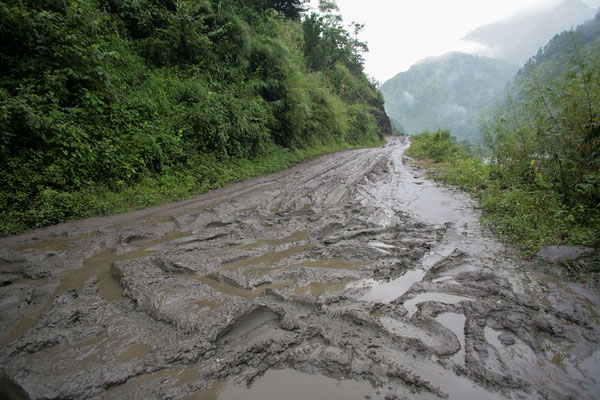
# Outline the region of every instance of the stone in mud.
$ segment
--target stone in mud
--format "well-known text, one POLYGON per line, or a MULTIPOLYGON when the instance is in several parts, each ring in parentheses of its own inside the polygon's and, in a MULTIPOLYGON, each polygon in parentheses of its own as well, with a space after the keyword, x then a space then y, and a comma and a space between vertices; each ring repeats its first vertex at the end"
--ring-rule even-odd
POLYGON ((539 257, 547 259, 554 261, 567 260, 575 260, 586 254, 594 252, 593 248, 582 246, 566 246, 561 245, 557 246, 548 246, 540 250, 536 255, 539 257))
POLYGON ((502 344, 507 346, 514 345, 516 342, 513 336, 509 334, 505 333, 503 333, 498 336, 498 339, 502 344))

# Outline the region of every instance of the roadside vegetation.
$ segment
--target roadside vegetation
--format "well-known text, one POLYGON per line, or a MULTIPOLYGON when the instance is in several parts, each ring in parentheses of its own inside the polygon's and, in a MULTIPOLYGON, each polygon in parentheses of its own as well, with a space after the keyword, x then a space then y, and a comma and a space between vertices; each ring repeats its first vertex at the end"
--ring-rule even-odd
POLYGON ((108 0, 0 0, 0 235, 5 235, 81 217, 124 211, 185 197, 252 176, 274 171, 314 156, 344 148, 377 145, 390 122, 383 111, 383 97, 364 74, 362 54, 368 48, 356 38, 362 26, 345 27, 334 2, 321 2, 320 10, 306 15, 303 0, 270 1, 214 0, 108 0))
POLYGON ((485 216, 495 230, 530 256, 543 246, 563 244, 592 246, 598 249, 600 244, 600 16, 575 30, 558 35, 522 68, 493 114, 488 116, 481 125, 485 140, 485 148, 477 152, 455 142, 448 131, 428 132, 413 137, 407 154, 421 161, 436 179, 462 187, 476 195, 485 216))

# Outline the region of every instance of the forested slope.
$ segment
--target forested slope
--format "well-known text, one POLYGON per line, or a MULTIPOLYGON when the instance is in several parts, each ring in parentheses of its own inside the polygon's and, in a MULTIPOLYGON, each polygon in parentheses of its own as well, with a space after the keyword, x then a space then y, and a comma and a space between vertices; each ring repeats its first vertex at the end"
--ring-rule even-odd
POLYGON ((373 144, 391 129, 383 108, 383 98, 362 72, 362 53, 367 47, 346 30, 334 2, 323 3, 320 12, 302 15, 304 1, 178 0, 9 0, 0 2, 0 183, 1 231, 5 234, 72 218, 128 209, 180 197, 249 176, 274 170, 309 156, 343 147, 373 144))
POLYGON ((465 140, 475 143, 481 142, 482 138, 478 126, 478 120, 482 112, 493 103, 495 97, 515 75, 517 69, 504 61, 455 52, 438 57, 431 57, 416 63, 408 71, 400 73, 383 84, 381 90, 386 100, 386 110, 394 122, 402 125, 408 134, 415 134, 428 130, 449 129, 456 138, 461 141, 465 140))

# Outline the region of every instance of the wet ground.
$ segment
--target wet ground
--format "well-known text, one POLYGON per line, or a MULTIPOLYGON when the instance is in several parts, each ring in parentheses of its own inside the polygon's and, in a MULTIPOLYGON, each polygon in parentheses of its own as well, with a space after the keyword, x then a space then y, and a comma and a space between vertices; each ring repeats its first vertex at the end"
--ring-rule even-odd
POLYGON ((479 224, 479 216, 466 194, 437 186, 408 167, 402 156, 407 145, 402 138, 393 138, 382 148, 350 151, 329 155, 276 174, 240 183, 185 201, 125 214, 68 223, 0 240, 0 398, 19 399, 277 399, 281 398, 376 399, 459 399, 600 398, 600 339, 599 296, 596 284, 580 285, 550 276, 519 261, 479 224))

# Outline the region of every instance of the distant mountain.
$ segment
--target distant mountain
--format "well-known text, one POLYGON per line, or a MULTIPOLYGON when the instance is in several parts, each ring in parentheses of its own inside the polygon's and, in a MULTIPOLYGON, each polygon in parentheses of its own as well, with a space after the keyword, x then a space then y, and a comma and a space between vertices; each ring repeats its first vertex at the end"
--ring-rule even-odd
POLYGON ((412 66, 408 71, 398 74, 383 84, 380 89, 385 99, 385 108, 392 121, 402 125, 406 134, 416 134, 425 130, 450 129, 452 134, 459 140, 480 141, 481 137, 477 125, 480 112, 492 102, 496 96, 515 75, 517 68, 504 61, 485 57, 481 57, 457 52, 453 52, 442 56, 423 60, 412 66))
POLYGON ((544 45, 558 33, 572 28, 595 16, 596 11, 579 0, 566 0, 553 9, 522 13, 501 21, 482 26, 468 33, 463 39, 480 43, 488 47, 493 57, 502 59, 519 67, 523 65, 528 58, 535 54, 540 47, 544 45))

